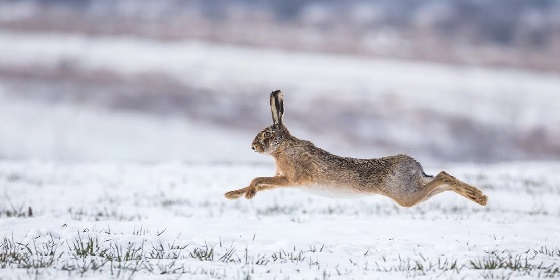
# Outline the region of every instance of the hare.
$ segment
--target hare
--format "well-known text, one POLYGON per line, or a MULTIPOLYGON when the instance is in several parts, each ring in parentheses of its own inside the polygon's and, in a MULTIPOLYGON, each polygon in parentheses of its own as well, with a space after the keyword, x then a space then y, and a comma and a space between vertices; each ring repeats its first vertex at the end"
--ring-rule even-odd
POLYGON ((487 197, 478 189, 457 179, 442 170, 436 177, 425 174, 422 167, 413 157, 405 155, 390 156, 377 159, 360 159, 337 156, 317 147, 313 143, 293 137, 284 124, 283 119, 284 110, 283 103, 283 93, 278 90, 271 93, 270 98, 270 105, 272 113, 273 124, 259 132, 252 142, 252 148, 255 152, 268 154, 274 157, 276 164, 276 175, 272 177, 258 177, 253 179, 248 187, 227 192, 224 196, 229 199, 236 199, 243 195, 248 199, 253 198, 258 191, 290 186, 303 187, 318 190, 327 190, 344 194, 379 194, 387 196, 403 207, 411 207, 439 193, 446 191, 452 191, 483 206, 487 204, 487 197))

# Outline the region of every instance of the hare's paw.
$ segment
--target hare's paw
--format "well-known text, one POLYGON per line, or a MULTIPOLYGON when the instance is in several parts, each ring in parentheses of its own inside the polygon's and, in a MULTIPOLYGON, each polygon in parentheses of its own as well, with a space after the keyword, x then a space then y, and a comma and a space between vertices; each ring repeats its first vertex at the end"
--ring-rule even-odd
POLYGON ((246 190, 233 190, 235 191, 230 191, 224 194, 227 199, 236 199, 242 196, 245 191, 246 190))
POLYGON ((478 203, 483 206, 486 206, 487 204, 488 199, 486 195, 481 195, 477 200, 478 203))
POLYGON ((255 187, 252 187, 248 189, 245 193, 245 198, 247 199, 251 199, 256 195, 256 191, 257 191, 255 187))

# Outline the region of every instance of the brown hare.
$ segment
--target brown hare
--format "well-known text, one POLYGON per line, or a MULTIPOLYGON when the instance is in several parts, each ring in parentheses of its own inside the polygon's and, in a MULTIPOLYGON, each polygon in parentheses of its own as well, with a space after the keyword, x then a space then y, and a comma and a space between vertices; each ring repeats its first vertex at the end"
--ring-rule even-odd
POLYGON ((272 113, 273 124, 258 133, 252 143, 252 149, 257 152, 269 154, 275 158, 276 166, 276 175, 272 177, 258 177, 253 179, 248 187, 227 192, 224 197, 231 199, 236 199, 243 195, 248 199, 253 198, 258 191, 282 187, 296 186, 319 190, 327 190, 333 192, 361 194, 381 194, 389 197, 403 207, 410 207, 439 193, 446 191, 453 191, 483 206, 487 204, 487 197, 480 190, 461 181, 443 171, 436 176, 425 175, 421 165, 414 159, 405 155, 390 156, 377 159, 360 159, 336 156, 317 147, 311 142, 299 139, 291 135, 283 122, 283 93, 278 90, 271 93, 270 98, 270 105, 272 113))

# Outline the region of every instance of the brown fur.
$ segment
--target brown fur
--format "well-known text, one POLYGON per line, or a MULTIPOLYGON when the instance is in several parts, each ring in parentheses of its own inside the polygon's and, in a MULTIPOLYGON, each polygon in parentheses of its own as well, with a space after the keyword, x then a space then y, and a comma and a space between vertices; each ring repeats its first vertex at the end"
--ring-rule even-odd
POLYGON ((400 155, 385 157, 377 159, 360 159, 337 156, 317 147, 309 141, 299 139, 291 135, 283 123, 283 96, 280 91, 271 92, 271 110, 273 114, 273 125, 262 130, 255 138, 252 144, 252 148, 259 153, 267 153, 274 157, 276 164, 276 177, 258 177, 252 180, 248 187, 225 193, 226 198, 233 199, 238 198, 243 195, 248 199, 253 198, 258 191, 282 187, 295 186, 313 188, 326 188, 344 193, 366 194, 381 194, 389 197, 403 207, 410 207, 438 193, 451 190, 483 206, 487 204, 487 198, 480 190, 463 182, 444 172, 439 173, 436 177, 425 175, 421 165, 414 159, 406 155, 400 155))

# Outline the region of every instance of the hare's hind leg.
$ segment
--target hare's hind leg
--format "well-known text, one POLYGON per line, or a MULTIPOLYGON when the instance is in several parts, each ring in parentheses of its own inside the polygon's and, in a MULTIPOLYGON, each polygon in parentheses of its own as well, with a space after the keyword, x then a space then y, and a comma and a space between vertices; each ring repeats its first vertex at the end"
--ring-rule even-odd
POLYGON ((449 174, 444 171, 442 171, 431 181, 424 186, 427 191, 426 196, 421 200, 425 200, 436 194, 449 190, 453 191, 460 195, 473 201, 483 206, 487 205, 487 196, 482 193, 479 189, 461 181, 457 179, 453 176, 449 174))
POLYGON ((249 187, 244 188, 228 192, 224 196, 229 199, 234 199, 238 198, 244 194, 247 199, 250 199, 254 197, 257 191, 265 190, 270 189, 281 187, 289 185, 289 182, 287 178, 283 176, 278 176, 274 177, 258 177, 253 179, 249 187))
MULTIPOLYGON (((415 186, 411 189, 405 191, 401 191, 394 193, 384 193, 391 198, 401 206, 406 207, 411 207, 423 201, 436 194, 446 191, 451 190, 448 184, 441 182, 437 176, 424 185, 420 181, 416 184, 411 184, 415 186)), ((425 177, 426 179, 429 177, 425 177)))

